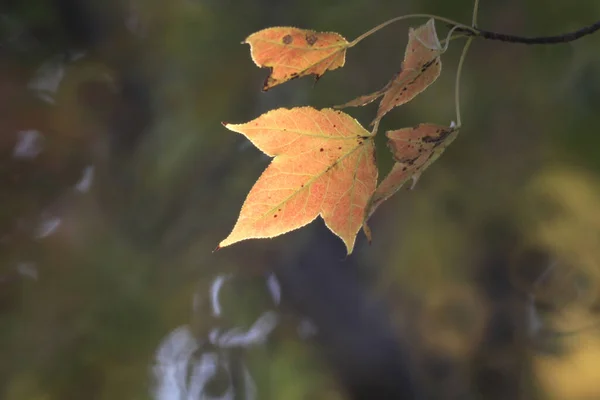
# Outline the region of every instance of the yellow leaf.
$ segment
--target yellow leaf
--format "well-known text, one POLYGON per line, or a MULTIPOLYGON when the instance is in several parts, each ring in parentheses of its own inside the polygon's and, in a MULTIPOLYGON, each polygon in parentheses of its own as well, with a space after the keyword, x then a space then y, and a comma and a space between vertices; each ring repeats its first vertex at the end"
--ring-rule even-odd
POLYGON ((274 27, 262 30, 249 36, 244 42, 251 46, 251 56, 256 65, 260 67, 271 67, 271 72, 264 83, 263 90, 266 91, 273 87, 295 78, 314 74, 317 80, 328 70, 333 70, 343 66, 345 62, 345 53, 349 44, 346 39, 337 33, 329 32, 320 32, 290 27, 274 27))
POLYGON ((327 227, 345 242, 348 254, 352 252, 357 234, 365 218, 365 209, 375 189, 377 181, 377 170, 374 159, 374 143, 371 134, 349 115, 332 109, 317 110, 310 107, 273 110, 245 124, 225 124, 228 129, 243 134, 261 151, 274 158, 250 191, 242 207, 239 218, 229 236, 220 243, 219 248, 247 239, 256 238, 271 238, 296 229, 306 225, 321 215, 327 227))

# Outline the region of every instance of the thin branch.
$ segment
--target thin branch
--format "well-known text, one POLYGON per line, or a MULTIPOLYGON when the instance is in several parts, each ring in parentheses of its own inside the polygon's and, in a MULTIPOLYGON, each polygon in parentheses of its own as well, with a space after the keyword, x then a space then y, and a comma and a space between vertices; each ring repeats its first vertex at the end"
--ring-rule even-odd
POLYGON ((600 20, 590 25, 575 31, 558 35, 551 36, 531 37, 526 37, 508 34, 498 33, 475 28, 468 30, 460 28, 456 31, 465 34, 469 36, 480 37, 484 39, 532 45, 568 43, 579 39, 583 37, 594 33, 600 30, 600 20))

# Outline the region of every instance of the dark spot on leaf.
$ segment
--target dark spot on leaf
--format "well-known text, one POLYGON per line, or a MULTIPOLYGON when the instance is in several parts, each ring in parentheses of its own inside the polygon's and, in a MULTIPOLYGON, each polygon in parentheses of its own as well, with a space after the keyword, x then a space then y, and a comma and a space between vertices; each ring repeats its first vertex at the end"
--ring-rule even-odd
POLYGON ((320 148, 320 152, 323 152, 325 150, 322 148, 320 148))
POLYGON ((282 42, 287 45, 291 44, 293 41, 293 40, 292 36, 288 34, 283 37, 282 42))
POLYGON ((420 156, 417 156, 412 158, 408 157, 404 157, 400 158, 397 160, 398 162, 407 164, 410 166, 412 166, 419 157, 420 156))
POLYGON ((307 43, 311 46, 315 44, 317 42, 318 38, 316 35, 312 34, 308 35, 306 35, 306 39, 307 43))
POLYGON ((277 214, 274 214, 274 218, 277 218, 277 214))
POLYGON ((339 148, 338 146, 338 150, 341 150, 342 149, 341 145, 339 148))
POLYGON ((405 165, 402 169, 402 171, 406 171, 407 169, 407 168, 405 165))
POLYGON ((425 136, 420 140, 425 143, 434 143, 438 144, 440 143, 449 136, 452 131, 452 129, 446 129, 448 130, 443 130, 438 137, 430 136, 425 136))
POLYGON ((283 210, 279 209, 277 210, 280 212, 283 210))
POLYGON ((267 77, 264 82, 262 90, 264 92, 268 91, 270 83, 274 81, 271 77, 272 73, 273 73, 273 69, 272 67, 268 67, 269 69, 269 73, 267 77))
POLYGON ((421 69, 421 72, 425 72, 435 61, 437 59, 433 59, 435 60, 432 60, 423 65, 421 69))

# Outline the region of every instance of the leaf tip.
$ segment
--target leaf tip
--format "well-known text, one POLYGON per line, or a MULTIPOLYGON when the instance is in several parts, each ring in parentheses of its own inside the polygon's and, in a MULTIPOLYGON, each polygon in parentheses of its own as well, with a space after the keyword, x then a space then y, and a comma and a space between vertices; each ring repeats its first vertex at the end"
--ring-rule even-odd
POLYGON ((355 245, 355 237, 352 237, 354 238, 348 240, 344 239, 342 239, 345 245, 346 249, 346 258, 350 256, 353 252, 355 245))
POLYGON ((418 172, 414 174, 413 174, 411 178, 412 179, 412 183, 410 187, 409 186, 409 190, 413 191, 421 175, 421 174, 422 173, 418 172))
POLYGON ((313 88, 317 86, 316 85, 320 79, 322 75, 317 74, 313 74, 314 76, 313 88))
POLYGON ((365 235, 370 246, 372 243, 372 232, 370 228, 367 224, 368 223, 364 222, 362 227, 365 235))
POLYGON ((247 44, 251 46, 252 48, 252 43, 250 42, 250 38, 255 34, 250 34, 252 35, 247 36, 244 40, 239 43, 242 44, 247 44))

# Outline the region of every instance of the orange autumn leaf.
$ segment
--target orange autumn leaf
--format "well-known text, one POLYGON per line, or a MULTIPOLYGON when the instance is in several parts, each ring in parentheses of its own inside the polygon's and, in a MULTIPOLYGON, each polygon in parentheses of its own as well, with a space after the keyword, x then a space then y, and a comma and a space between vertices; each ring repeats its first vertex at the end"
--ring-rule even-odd
MULTIPOLYGON (((365 217, 365 221, 371 216, 380 205, 398 191, 408 180, 413 179, 415 183, 422 172, 442 154, 445 149, 456 137, 458 133, 458 128, 431 124, 420 124, 415 127, 396 130, 387 132, 388 145, 396 162, 389 173, 378 186, 371 199, 365 217)), ((365 232, 369 231, 365 223, 365 232)))
POLYGON ((361 96, 336 108, 363 106, 383 96, 379 106, 377 114, 373 124, 377 123, 387 113, 394 108, 410 101, 434 82, 441 73, 441 63, 440 56, 443 51, 435 29, 434 19, 430 19, 427 23, 415 29, 409 28, 409 39, 405 53, 402 69, 385 87, 380 90, 368 95, 361 96))
POLYGON ((337 33, 329 32, 320 32, 290 27, 275 27, 262 30, 249 36, 244 42, 249 44, 251 48, 251 56, 256 65, 260 67, 270 67, 271 71, 263 86, 264 91, 290 80, 303 76, 314 75, 318 79, 327 71, 342 67, 345 62, 345 54, 349 44, 346 39, 337 33))
POLYGON ((316 110, 310 106, 290 109, 282 108, 268 112, 249 122, 242 124, 225 124, 228 129, 243 134, 261 151, 274 158, 250 191, 242 207, 238 220, 229 236, 220 243, 218 247, 224 247, 243 240, 254 238, 271 238, 305 226, 320 215, 329 229, 344 241, 349 255, 353 249, 356 236, 365 218, 365 209, 375 190, 377 179, 377 170, 374 159, 374 142, 372 136, 354 119, 345 113, 331 109, 316 110))

